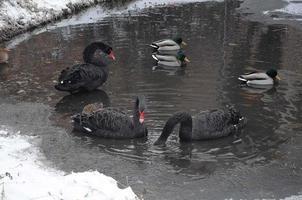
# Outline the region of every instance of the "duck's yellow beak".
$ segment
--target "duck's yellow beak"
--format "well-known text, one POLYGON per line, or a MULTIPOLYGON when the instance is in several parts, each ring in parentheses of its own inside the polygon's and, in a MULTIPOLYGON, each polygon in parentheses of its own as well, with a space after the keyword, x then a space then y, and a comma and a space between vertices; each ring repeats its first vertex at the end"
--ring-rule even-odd
POLYGON ((277 74, 276 78, 279 82, 281 79, 277 74))
POLYGON ((186 42, 182 41, 181 45, 186 46, 188 44, 186 42))
POLYGON ((184 60, 184 61, 188 63, 190 63, 190 61, 186 56, 184 60))

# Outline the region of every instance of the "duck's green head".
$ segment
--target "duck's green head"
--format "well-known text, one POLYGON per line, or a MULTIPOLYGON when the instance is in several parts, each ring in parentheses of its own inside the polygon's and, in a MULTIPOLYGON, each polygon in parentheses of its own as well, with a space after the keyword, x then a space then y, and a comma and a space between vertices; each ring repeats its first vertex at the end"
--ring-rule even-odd
POLYGON ((183 46, 187 45, 182 39, 181 37, 177 37, 172 40, 174 41, 178 44, 181 45, 185 45, 183 46))
POLYGON ((190 62, 190 61, 186 56, 183 51, 180 50, 177 54, 177 59, 181 61, 182 62, 186 63, 190 62))
POLYGON ((277 70, 273 69, 269 69, 266 73, 268 76, 274 79, 277 78, 275 79, 281 80, 281 79, 278 75, 277 70))

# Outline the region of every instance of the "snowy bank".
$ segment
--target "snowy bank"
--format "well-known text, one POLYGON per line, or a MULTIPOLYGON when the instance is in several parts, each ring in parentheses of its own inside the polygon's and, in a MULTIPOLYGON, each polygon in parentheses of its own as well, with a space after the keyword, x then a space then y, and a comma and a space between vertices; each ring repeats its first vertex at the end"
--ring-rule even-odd
POLYGON ((280 9, 270 10, 264 11, 264 14, 267 15, 273 15, 277 13, 281 13, 288 14, 287 16, 283 17, 273 18, 276 20, 285 20, 283 19, 292 20, 298 20, 296 21, 302 20, 302 3, 301 1, 293 0, 286 0, 287 4, 286 6, 280 9))
MULTIPOLYGON (((84 8, 94 5, 101 2, 106 2, 106 0, 51 0, 53 1, 45 0, 34 0, 30 1, 26 0, 4 0, 2 4, 0 2, 0 41, 8 40, 19 33, 24 32, 40 25, 46 24, 81 10, 84 8)), ((95 13, 98 13, 94 16, 86 16, 86 21, 93 21, 90 19, 98 17, 102 17, 102 18, 111 14, 115 14, 120 13, 127 10, 138 10, 158 6, 165 6, 169 4, 175 5, 176 4, 195 2, 218 1, 224 1, 222 0, 151 0, 138 0, 134 1, 130 0, 115 0, 118 2, 133 2, 127 5, 121 9, 111 9, 108 14, 108 10, 102 9, 99 5, 97 8, 95 13)))
POLYGON ((117 185, 117 182, 112 178, 104 175, 96 171, 66 174, 64 172, 52 169, 44 165, 41 161, 44 157, 35 146, 31 143, 35 141, 35 138, 26 136, 22 136, 18 134, 9 134, 10 131, 1 128, 0 133, 0 157, 1 161, 0 170, 0 200, 27 200, 31 199, 56 200, 64 199, 65 200, 83 199, 92 200, 100 199, 125 200, 133 200, 138 199, 131 189, 130 187, 121 190, 117 185))
POLYGON ((7 40, 18 33, 23 32, 30 29, 45 23, 53 21, 64 16, 66 16, 82 9, 90 6, 100 2, 104 2, 105 0, 47 0, 34 0, 30 1, 26 0, 2 0, 0 3, 0 41, 7 40))

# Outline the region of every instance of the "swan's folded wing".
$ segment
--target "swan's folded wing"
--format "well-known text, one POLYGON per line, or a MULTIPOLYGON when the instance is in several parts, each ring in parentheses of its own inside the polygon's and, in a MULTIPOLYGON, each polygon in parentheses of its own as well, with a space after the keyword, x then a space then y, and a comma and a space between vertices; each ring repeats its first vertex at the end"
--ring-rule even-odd
POLYGON ((103 72, 99 67, 89 64, 80 64, 67 69, 62 71, 59 77, 59 81, 60 83, 71 84, 79 84, 83 82, 91 81, 101 79, 105 79, 106 73, 103 72))
POLYGON ((219 131, 220 132, 228 126, 229 118, 231 117, 228 113, 223 110, 213 110, 205 114, 206 124, 207 127, 205 128, 211 132, 215 132, 219 131))
POLYGON ((124 113, 118 111, 120 110, 107 109, 102 110, 102 111, 94 113, 93 116, 89 117, 89 124, 87 124, 88 129, 90 127, 95 130, 99 129, 104 130, 115 132, 117 132, 124 129, 133 129, 133 125, 132 120, 124 113))

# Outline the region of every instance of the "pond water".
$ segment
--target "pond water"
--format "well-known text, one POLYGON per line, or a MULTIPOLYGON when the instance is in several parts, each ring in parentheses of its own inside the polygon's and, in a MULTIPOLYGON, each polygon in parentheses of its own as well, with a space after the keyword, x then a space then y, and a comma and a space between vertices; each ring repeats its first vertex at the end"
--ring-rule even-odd
POLYGON ((0 110, 3 114, 0 119, 2 123, 12 125, 26 134, 37 135, 41 138, 40 148, 52 166, 67 172, 77 171, 97 170, 118 180, 122 186, 131 186, 134 192, 145 199, 173 199, 282 198, 293 195, 301 194, 302 176, 301 170, 302 94, 302 59, 300 55, 302 48, 302 32, 284 25, 265 25, 244 20, 236 12, 239 3, 234 1, 225 2, 209 2, 153 7, 109 16, 94 23, 59 27, 33 35, 26 40, 15 45, 12 50, 9 66, 1 66, 1 106, 0 110), (144 94, 147 100, 146 121, 149 132, 148 138, 131 140, 110 140, 87 136, 72 132, 70 116, 81 110, 85 104, 101 100, 105 105, 124 108, 131 112, 134 97, 139 94, 144 94), (169 139, 165 147, 153 146, 167 118, 177 111, 185 110, 194 114, 201 110, 220 108, 228 104, 235 105, 248 120, 247 126, 238 134, 216 140, 195 142, 191 144, 179 144, 176 134, 169 139), (82 51, 86 45, 95 40, 99 40, 109 44, 114 48, 117 60, 110 65, 109 79, 99 90, 89 93, 73 95, 55 90, 54 85, 61 70, 66 67, 82 61, 82 51), (157 39, 174 37, 180 34, 188 44, 185 48, 185 53, 191 61, 183 71, 151 71, 154 63, 151 57, 151 50, 147 45, 157 39), (277 69, 282 79, 278 86, 264 89, 241 87, 236 76, 251 70, 266 70, 273 67, 277 69))

